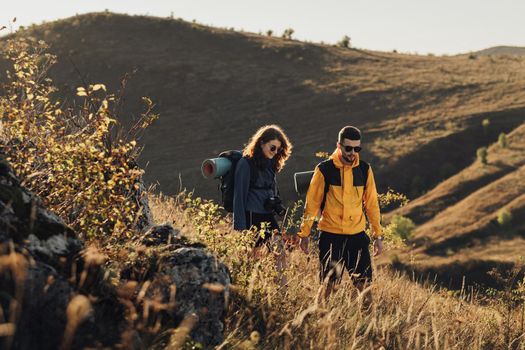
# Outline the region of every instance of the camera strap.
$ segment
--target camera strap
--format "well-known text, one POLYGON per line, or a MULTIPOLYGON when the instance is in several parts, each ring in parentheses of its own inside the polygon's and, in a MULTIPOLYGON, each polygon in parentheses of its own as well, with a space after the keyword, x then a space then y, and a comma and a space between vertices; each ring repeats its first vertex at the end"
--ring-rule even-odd
POLYGON ((277 197, 280 195, 277 184, 277 178, 275 173, 274 172, 273 187, 274 196, 278 196, 277 197))

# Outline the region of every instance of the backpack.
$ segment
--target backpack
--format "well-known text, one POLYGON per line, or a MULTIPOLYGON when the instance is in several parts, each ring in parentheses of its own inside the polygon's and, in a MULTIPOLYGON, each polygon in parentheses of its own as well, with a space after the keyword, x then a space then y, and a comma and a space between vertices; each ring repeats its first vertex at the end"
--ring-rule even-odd
MULTIPOLYGON (((242 151, 236 150, 228 150, 230 151, 225 151, 219 154, 219 157, 227 158, 231 162, 231 166, 227 173, 219 178, 220 182, 219 186, 221 194, 221 203, 224 208, 227 212, 233 212, 233 204, 235 181, 235 170, 238 162, 243 156, 242 151)), ((257 177, 258 172, 254 163, 250 158, 244 157, 247 159, 250 166, 250 187, 255 188, 254 184, 255 184, 257 177)))

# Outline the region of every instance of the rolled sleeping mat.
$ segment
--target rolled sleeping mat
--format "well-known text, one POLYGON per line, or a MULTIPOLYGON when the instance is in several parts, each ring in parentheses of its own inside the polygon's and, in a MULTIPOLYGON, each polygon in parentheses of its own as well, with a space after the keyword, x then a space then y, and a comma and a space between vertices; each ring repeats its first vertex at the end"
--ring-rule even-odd
POLYGON ((301 195, 306 193, 309 187, 312 178, 314 173, 314 171, 307 171, 303 172, 298 172, 294 174, 294 179, 295 189, 298 194, 301 195))
POLYGON ((203 176, 208 179, 213 178, 218 178, 222 176, 228 172, 231 167, 231 161, 224 157, 205 159, 201 166, 201 171, 203 176))

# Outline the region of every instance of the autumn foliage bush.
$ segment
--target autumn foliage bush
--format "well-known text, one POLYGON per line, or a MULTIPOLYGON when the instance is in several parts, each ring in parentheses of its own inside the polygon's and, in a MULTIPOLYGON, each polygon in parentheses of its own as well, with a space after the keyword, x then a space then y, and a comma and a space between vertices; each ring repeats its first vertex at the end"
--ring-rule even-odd
POLYGON ((145 97, 146 108, 141 119, 125 139, 119 131, 115 110, 116 100, 115 95, 107 94, 105 85, 97 84, 77 88, 78 99, 82 100, 79 106, 65 106, 56 96, 57 90, 47 73, 56 60, 55 56, 48 54, 46 43, 30 38, 18 38, 7 41, 2 50, 3 57, 11 63, 11 69, 7 73, 7 82, 1 86, 0 103, 1 133, 0 142, 2 151, 25 186, 41 197, 46 206, 61 217, 86 239, 129 236, 141 211, 139 186, 143 170, 139 168, 135 160, 138 154, 136 138, 141 130, 148 126, 156 117, 151 111, 153 106, 151 101, 145 97))

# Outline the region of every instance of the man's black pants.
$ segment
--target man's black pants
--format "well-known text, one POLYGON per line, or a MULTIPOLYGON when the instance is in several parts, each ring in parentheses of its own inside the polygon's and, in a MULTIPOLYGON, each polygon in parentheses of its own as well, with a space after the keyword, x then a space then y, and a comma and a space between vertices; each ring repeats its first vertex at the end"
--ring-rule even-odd
POLYGON ((319 245, 320 254, 321 272, 320 276, 322 282, 328 277, 330 284, 339 283, 345 269, 349 272, 350 276, 354 282, 362 283, 372 281, 372 276, 371 259, 369 249, 370 239, 368 235, 363 231, 357 234, 334 234, 322 231, 320 236, 319 245))

